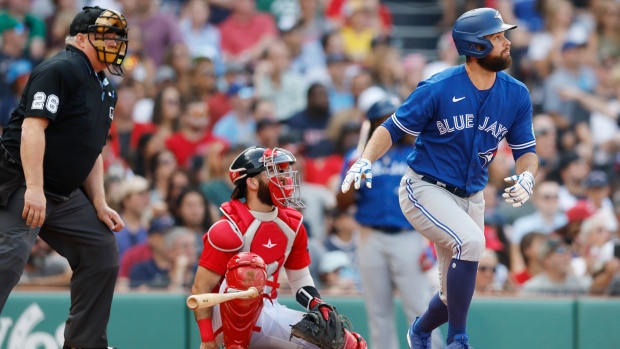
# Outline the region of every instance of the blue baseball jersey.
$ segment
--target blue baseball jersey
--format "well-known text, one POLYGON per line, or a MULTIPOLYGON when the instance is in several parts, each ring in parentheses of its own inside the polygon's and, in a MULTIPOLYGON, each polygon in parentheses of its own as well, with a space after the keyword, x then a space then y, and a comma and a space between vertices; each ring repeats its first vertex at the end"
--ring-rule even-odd
MULTIPOLYGON (((414 229, 405 217, 400 206, 398 192, 401 180, 408 168, 407 156, 414 150, 414 145, 395 145, 389 149, 385 155, 372 164, 372 172, 373 176, 372 189, 367 188, 364 184, 355 192, 356 198, 357 211, 355 217, 360 224, 367 226, 384 226, 414 229)), ((358 152, 355 150, 346 156, 342 173, 343 178, 344 177, 350 165, 360 157, 358 152)))
POLYGON ((531 101, 529 91, 525 85, 503 72, 498 72, 495 83, 490 90, 478 91, 469 78, 464 65, 449 68, 420 83, 417 88, 389 119, 382 124, 390 133, 393 143, 406 133, 417 136, 415 147, 408 158, 408 164, 415 172, 465 190, 468 195, 484 189, 488 180, 488 167, 495 157, 500 141, 505 137, 515 160, 525 153, 535 152, 535 138, 533 133, 531 101))

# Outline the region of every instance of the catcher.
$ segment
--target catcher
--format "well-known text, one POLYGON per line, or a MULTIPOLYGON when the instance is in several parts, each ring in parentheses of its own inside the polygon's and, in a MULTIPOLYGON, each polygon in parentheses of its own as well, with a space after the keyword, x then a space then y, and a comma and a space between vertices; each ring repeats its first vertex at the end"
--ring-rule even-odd
POLYGON ((361 336, 345 328, 347 321, 342 319, 334 307, 322 301, 309 272, 310 258, 308 251, 307 235, 302 222, 302 215, 294 209, 304 207, 299 197, 299 174, 290 167, 297 161, 290 152, 279 148, 268 149, 250 146, 233 161, 228 174, 235 187, 232 196, 232 200, 220 205, 225 217, 215 223, 203 237, 204 247, 192 290, 193 294, 242 291, 254 286, 261 292, 261 297, 247 300, 239 299, 226 302, 214 307, 195 310, 195 317, 200 331, 202 343, 199 349, 216 349, 223 344, 226 349, 285 349, 292 348, 349 349, 367 349, 367 344, 361 336), (278 303, 278 276, 284 266, 290 285, 299 303, 310 312, 304 313, 286 308, 278 303))

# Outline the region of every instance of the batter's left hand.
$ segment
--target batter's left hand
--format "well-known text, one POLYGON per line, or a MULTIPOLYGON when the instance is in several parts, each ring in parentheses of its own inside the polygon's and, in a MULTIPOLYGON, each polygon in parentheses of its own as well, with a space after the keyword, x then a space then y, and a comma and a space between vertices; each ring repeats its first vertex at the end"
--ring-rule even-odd
POLYGON ((117 212, 106 205, 98 209, 97 210, 97 215, 100 220, 114 232, 120 232, 124 228, 124 224, 120 216, 117 212))
POLYGON ((523 205, 529 198, 533 192, 533 188, 535 181, 533 174, 526 171, 521 174, 508 177, 504 179, 507 182, 511 182, 515 184, 511 187, 507 188, 502 195, 506 202, 511 203, 514 207, 518 207, 523 205))

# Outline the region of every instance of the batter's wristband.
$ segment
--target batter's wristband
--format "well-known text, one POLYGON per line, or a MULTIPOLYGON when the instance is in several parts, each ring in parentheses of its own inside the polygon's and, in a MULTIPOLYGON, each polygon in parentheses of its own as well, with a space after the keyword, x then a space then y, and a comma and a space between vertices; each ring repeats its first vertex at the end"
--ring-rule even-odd
POLYGON ((215 340, 215 337, 212 326, 212 319, 210 318, 204 318, 206 319, 197 320, 202 343, 203 342, 211 342, 215 340))

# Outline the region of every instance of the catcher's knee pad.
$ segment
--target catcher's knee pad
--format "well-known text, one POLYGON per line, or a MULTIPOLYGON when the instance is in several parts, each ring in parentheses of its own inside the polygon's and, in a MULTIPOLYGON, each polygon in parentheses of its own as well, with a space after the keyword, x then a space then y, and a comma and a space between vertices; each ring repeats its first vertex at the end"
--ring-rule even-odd
MULTIPOLYGON (((248 348, 253 331, 263 306, 263 301, 264 297, 262 295, 252 299, 235 299, 221 304, 220 308, 225 348, 232 349, 244 349, 248 348)), ((261 294, 264 289, 267 278, 265 263, 261 257, 256 254, 248 252, 243 252, 236 255, 229 261, 225 276, 227 285, 225 292, 243 291, 255 286, 261 294)))
POLYGON ((367 349, 367 344, 363 337, 357 333, 348 331, 347 329, 344 330, 345 334, 345 343, 343 349, 367 349))

